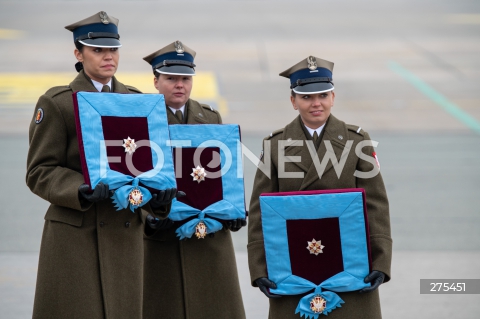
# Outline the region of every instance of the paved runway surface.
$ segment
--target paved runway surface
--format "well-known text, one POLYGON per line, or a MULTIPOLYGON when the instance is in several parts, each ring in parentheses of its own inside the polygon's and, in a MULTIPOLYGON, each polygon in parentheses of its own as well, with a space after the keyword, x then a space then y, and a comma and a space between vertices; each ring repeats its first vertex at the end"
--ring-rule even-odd
MULTIPOLYGON (((3 198, 0 217, 0 319, 18 319, 31 317, 39 245, 47 203, 30 193, 24 182, 28 124, 33 114, 38 92, 74 76, 72 34, 62 27, 103 9, 119 19, 123 45, 118 76, 122 82, 148 89, 151 68, 141 58, 178 38, 197 51, 197 70, 205 76, 195 78, 196 98, 221 110, 225 122, 241 124, 244 144, 258 157, 262 137, 291 121, 296 115, 289 102, 288 81, 277 74, 310 54, 335 62, 334 77, 337 97, 332 113, 346 122, 361 125, 379 144, 377 151, 390 200, 394 252, 392 281, 381 288, 383 318, 477 318, 480 308, 477 295, 419 295, 419 278, 467 279, 480 277, 480 146, 480 3, 476 1, 360 1, 181 1, 171 2, 149 1, 0 1, 0 193, 3 198)), ((246 256, 246 230, 242 230, 234 236, 243 294, 248 319, 267 318, 268 302, 259 291, 250 287, 246 256)), ((255 166, 245 157, 245 180, 247 201, 250 195, 255 166)))

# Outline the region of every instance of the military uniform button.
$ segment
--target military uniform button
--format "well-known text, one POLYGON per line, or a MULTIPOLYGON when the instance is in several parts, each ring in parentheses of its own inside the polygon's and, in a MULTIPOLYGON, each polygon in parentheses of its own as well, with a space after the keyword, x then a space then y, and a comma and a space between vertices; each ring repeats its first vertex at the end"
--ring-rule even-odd
POLYGON ((127 221, 125 224, 125 226, 127 229, 130 225, 130 222, 127 221))
POLYGON ((100 227, 102 227, 106 224, 103 222, 101 222, 99 223, 100 227))

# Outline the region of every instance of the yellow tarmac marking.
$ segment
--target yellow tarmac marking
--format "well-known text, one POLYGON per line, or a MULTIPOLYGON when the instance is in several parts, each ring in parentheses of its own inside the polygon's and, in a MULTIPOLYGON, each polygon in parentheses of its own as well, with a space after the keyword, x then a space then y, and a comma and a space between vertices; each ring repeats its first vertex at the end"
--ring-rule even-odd
MULTIPOLYGON (((2 73, 0 76, 0 106, 7 107, 15 107, 19 105, 35 105, 39 97, 52 87, 66 85, 71 82, 76 75, 75 73, 41 73, 37 74, 21 73, 2 73)), ((194 83, 191 95, 191 98, 197 100, 202 103, 211 104, 218 109, 222 116, 226 116, 228 112, 228 108, 226 100, 220 96, 216 77, 213 72, 198 72, 194 79, 194 83)), ((116 77, 121 82, 135 87, 145 93, 158 93, 154 87, 153 82, 153 75, 142 73, 119 73, 116 77)))
POLYGON ((453 24, 480 24, 480 14, 453 14, 447 16, 447 22, 453 24))
POLYGON ((17 73, 4 73, 0 75, 0 103, 4 105, 27 104, 35 104, 40 96, 46 92, 50 88, 54 86, 66 85, 66 84, 70 83, 75 75, 70 73, 60 74, 39 74, 17 73))
POLYGON ((25 33, 24 31, 9 29, 1 29, 0 27, 0 39, 14 39, 18 38, 23 37, 25 33))

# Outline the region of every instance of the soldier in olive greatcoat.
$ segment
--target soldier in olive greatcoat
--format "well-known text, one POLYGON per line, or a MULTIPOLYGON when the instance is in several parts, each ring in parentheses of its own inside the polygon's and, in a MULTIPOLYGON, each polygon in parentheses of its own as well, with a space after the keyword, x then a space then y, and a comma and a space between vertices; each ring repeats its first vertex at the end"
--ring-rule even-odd
MULTIPOLYGON (((243 319, 245 315, 238 277, 231 232, 239 230, 245 224, 245 220, 228 221, 223 229, 203 239, 191 238, 179 239, 174 231, 183 224, 167 220, 156 221, 157 225, 151 223, 147 226, 144 244, 145 254, 144 319, 162 318, 167 319, 201 319, 220 318, 243 319)), ((198 102, 189 98, 193 83, 195 51, 178 41, 175 42, 143 58, 154 68, 154 84, 159 93, 164 94, 167 107, 168 124, 222 124, 220 113, 209 106, 198 102)), ((188 193, 187 196, 196 196, 188 193)))
MULTIPOLYGON (((137 89, 120 83, 114 76, 118 66, 119 50, 118 20, 102 11, 88 18, 65 27, 73 32, 78 75, 69 85, 52 88, 39 98, 29 130, 30 147, 28 152, 26 182, 33 193, 50 202, 46 215, 41 245, 33 314, 33 318, 87 318, 91 319, 120 318, 142 318, 143 274, 143 241, 144 221, 147 215, 152 213, 152 209, 148 204, 132 213, 129 209, 117 210, 112 202, 109 186, 101 183, 92 191, 85 182, 81 165, 75 120, 72 93, 79 91, 130 93, 140 93, 137 89)), ((168 205, 171 201, 164 189, 152 203, 156 212, 164 217, 168 214, 168 205)), ((167 192, 173 197, 177 193, 174 189, 167 192)))
POLYGON ((310 56, 279 75, 289 78, 291 82, 291 101, 293 108, 299 112, 298 117, 285 127, 274 132, 264 140, 264 148, 261 159, 265 173, 259 168, 256 173, 249 212, 248 255, 252 286, 259 287, 270 300, 269 319, 296 319, 301 316, 295 313, 298 302, 305 295, 295 295, 281 296, 272 294, 267 288, 276 289, 276 284, 268 279, 264 243, 264 235, 262 227, 259 196, 264 193, 354 188, 365 188, 367 206, 372 265, 372 272, 363 280, 373 285, 360 291, 337 293, 346 302, 328 314, 328 318, 358 318, 370 319, 381 318, 381 314, 378 287, 381 283, 389 281, 392 249, 390 230, 388 199, 374 150, 372 146, 363 147, 361 155, 355 152, 358 144, 370 140, 369 134, 357 126, 346 124, 332 115, 331 110, 334 104, 335 96, 332 78, 333 63, 310 56), (312 157, 306 141, 313 141, 315 158, 312 157), (332 159, 338 163, 345 159, 344 166, 332 164, 332 159), (344 152, 348 147, 350 150, 344 159, 344 152), (324 160, 329 161, 321 172, 324 160), (286 142, 284 149, 279 141, 286 142), (291 178, 291 174, 298 175, 291 178))

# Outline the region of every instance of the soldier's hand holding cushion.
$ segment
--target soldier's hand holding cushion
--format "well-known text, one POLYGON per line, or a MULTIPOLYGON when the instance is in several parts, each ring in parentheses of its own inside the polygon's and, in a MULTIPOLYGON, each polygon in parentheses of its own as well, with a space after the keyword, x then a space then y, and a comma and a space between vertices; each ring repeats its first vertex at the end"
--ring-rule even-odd
MULTIPOLYGON (((168 189, 162 190, 157 194, 153 194, 150 202, 150 206, 154 209, 159 209, 164 207, 170 204, 174 198, 180 198, 186 195, 183 191, 179 191, 175 188, 168 189)), ((148 227, 154 230, 165 230, 171 228, 173 225, 173 221, 167 218, 162 220, 159 219, 150 214, 148 214, 146 219, 148 227)))
POLYGON ((276 289, 277 288, 276 284, 268 279, 269 278, 261 277, 263 278, 259 278, 254 281, 255 283, 262 292, 269 298, 279 298, 282 296, 278 295, 274 295, 269 293, 268 288, 272 289, 276 289))
POLYGON ((168 188, 170 189, 161 190, 158 194, 154 194, 152 195, 152 199, 150 200, 150 204, 153 209, 156 209, 166 205, 170 204, 174 198, 180 198, 185 196, 186 194, 185 193, 181 191, 177 191, 177 189, 175 188, 168 188))
POLYGON ((79 189, 78 189, 80 197, 85 199, 88 201, 93 202, 97 202, 102 200, 107 199, 110 197, 109 186, 108 184, 103 184, 101 181, 100 183, 96 185, 96 186, 92 193, 89 185, 85 184, 80 185, 79 189))
POLYGON ((239 230, 243 227, 247 225, 247 223, 246 219, 240 218, 237 219, 224 221, 224 227, 230 230, 230 231, 235 232, 239 230))
POLYGON ((380 271, 374 270, 370 272, 370 274, 365 277, 364 280, 365 283, 371 283, 371 287, 367 287, 360 290, 359 292, 362 293, 371 292, 375 290, 384 282, 385 278, 385 274, 380 271))
POLYGON ((172 227, 174 223, 171 219, 168 218, 161 220, 160 219, 155 217, 150 214, 148 214, 146 218, 147 223, 148 227, 154 230, 164 230, 168 229, 172 227))

